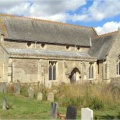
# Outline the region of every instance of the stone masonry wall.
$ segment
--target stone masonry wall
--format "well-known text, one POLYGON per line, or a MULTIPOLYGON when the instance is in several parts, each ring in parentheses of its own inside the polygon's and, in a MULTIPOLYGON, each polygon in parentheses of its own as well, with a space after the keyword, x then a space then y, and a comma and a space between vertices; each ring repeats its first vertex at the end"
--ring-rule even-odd
POLYGON ((0 82, 6 82, 7 81, 8 73, 8 53, 7 53, 2 45, 2 41, 0 41, 0 82))
POLYGON ((38 60, 30 59, 13 59, 13 72, 12 70, 13 74, 12 72, 13 76, 13 80, 15 83, 18 79, 20 82, 33 82, 38 81, 38 60))
POLYGON ((110 52, 109 50, 109 54, 107 58, 108 68, 108 76, 110 79, 115 77, 119 77, 119 75, 117 75, 116 68, 118 57, 120 54, 120 32, 119 30, 117 37, 116 37, 114 42, 112 46, 110 52))

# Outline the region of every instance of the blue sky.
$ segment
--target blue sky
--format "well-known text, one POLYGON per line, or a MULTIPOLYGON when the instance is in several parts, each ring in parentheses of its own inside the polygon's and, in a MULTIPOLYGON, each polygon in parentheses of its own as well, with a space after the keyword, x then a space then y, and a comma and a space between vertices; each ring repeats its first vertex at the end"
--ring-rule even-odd
POLYGON ((90 26, 94 27, 98 34, 101 34, 110 32, 118 30, 118 27, 120 27, 120 0, 0 0, 0 12, 3 13, 17 15, 22 16, 26 16, 40 19, 44 19, 49 20, 56 21, 73 24, 83 26, 90 26))

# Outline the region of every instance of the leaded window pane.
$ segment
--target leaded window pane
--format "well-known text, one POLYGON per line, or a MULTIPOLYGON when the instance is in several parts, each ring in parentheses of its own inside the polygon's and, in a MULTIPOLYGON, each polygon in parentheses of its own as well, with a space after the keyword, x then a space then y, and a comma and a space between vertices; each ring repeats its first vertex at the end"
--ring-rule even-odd
POLYGON ((52 70, 52 65, 50 65, 49 68, 49 80, 52 80, 53 73, 52 70))
POLYGON ((89 78, 93 78, 94 74, 94 69, 93 65, 90 65, 89 68, 89 78))
POLYGON ((53 80, 56 80, 56 64, 54 64, 53 69, 53 80))
POLYGON ((118 68, 118 73, 120 76, 120 63, 119 61, 118 68))

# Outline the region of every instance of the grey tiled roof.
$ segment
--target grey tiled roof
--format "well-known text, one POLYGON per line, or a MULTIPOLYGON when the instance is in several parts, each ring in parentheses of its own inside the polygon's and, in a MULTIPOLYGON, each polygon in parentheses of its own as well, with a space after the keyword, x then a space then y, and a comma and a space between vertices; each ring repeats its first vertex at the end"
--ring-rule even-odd
POLYGON ((102 60, 106 58, 106 55, 108 55, 110 49, 113 42, 114 42, 117 32, 113 32, 115 33, 110 33, 105 35, 101 35, 101 36, 95 38, 92 42, 92 47, 90 48, 88 54, 89 52, 89 55, 93 56, 91 57, 95 57, 99 60, 102 60))
MULTIPOLYGON (((32 41, 44 42, 48 43, 67 44, 85 46, 90 46, 90 38, 96 36, 96 33, 92 27, 86 27, 71 25, 63 23, 46 21, 42 20, 39 20, 30 18, 11 16, 4 15, 0 15, 0 19, 2 19, 7 35, 6 36, 7 39, 32 41)), ((2 24, 1 22, 0 24, 2 24)))
POLYGON ((35 50, 31 49, 20 49, 8 48, 6 49, 9 54, 14 55, 26 55, 30 56, 28 55, 33 56, 51 56, 66 57, 73 57, 88 58, 92 58, 87 54, 89 53, 78 52, 64 51, 59 51, 45 50, 37 50, 33 49, 35 50))

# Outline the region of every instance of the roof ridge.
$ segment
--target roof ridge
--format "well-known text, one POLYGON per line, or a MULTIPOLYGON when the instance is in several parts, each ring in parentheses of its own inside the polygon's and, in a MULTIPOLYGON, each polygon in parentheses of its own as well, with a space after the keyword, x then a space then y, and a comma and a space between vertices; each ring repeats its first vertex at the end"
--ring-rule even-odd
POLYGON ((114 34, 118 32, 119 31, 115 31, 111 32, 99 35, 94 37, 93 39, 94 39, 106 36, 114 34))
POLYGON ((42 19, 29 17, 30 16, 21 16, 17 15, 7 14, 0 13, 0 16, 4 16, 13 17, 25 19, 25 18, 38 21, 45 22, 53 23, 58 24, 71 26, 76 27, 86 28, 90 28, 93 29, 93 27, 84 26, 71 24, 62 22, 55 21, 42 19))

